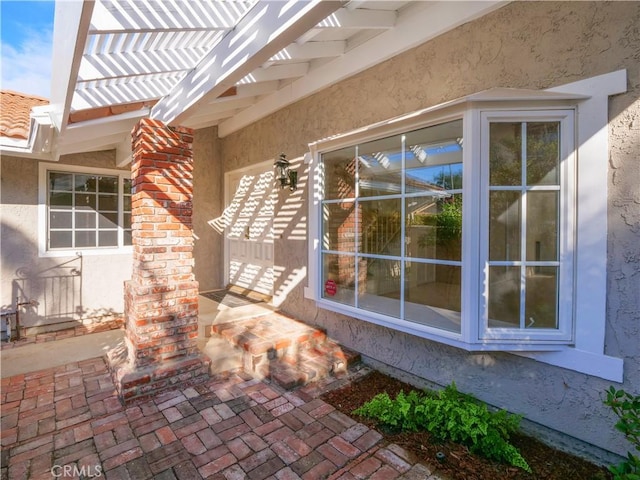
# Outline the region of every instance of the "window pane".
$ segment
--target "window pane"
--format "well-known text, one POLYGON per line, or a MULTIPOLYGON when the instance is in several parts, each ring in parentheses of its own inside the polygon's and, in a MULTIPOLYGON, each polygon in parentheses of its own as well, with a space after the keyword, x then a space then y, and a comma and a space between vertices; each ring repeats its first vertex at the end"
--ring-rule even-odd
POLYGON ((117 231, 99 231, 99 246, 103 247, 108 246, 117 246, 117 231))
POLYGON ((124 233, 124 241, 123 239, 124 245, 128 246, 132 245, 132 234, 131 230, 125 230, 124 233))
POLYGON ((323 264, 322 297, 327 298, 340 303, 351 305, 355 305, 355 257, 346 255, 322 254, 322 260, 323 264))
POLYGON ((101 193, 118 193, 118 178, 114 177, 100 176, 98 179, 98 191, 101 193))
POLYGON ((559 185, 559 122, 535 122, 527 124, 527 185, 559 185))
POLYGON ((405 210, 406 216, 406 243, 405 255, 409 257, 461 261, 462 231, 462 194, 451 195, 447 198, 431 196, 409 198, 405 200, 406 204, 405 210))
POLYGON ((341 202, 339 203, 329 203, 323 205, 323 239, 322 248, 324 249, 345 252, 355 252, 355 237, 357 216, 355 213, 355 202, 341 202))
POLYGON ((50 193, 50 200, 49 205, 58 208, 56 209, 63 208, 67 208, 71 209, 72 206, 73 196, 71 193, 50 193))
POLYGON ((99 195, 99 210, 104 211, 118 211, 118 199, 117 195, 99 195))
POLYGON ((72 191, 72 184, 73 178, 72 174, 53 172, 49 172, 49 189, 59 191, 72 191))
POLYGON ((72 231, 50 231, 50 248, 72 248, 72 231))
POLYGON ((362 258, 360 264, 360 268, 365 278, 361 278, 361 284, 359 290, 359 307, 368 310, 396 317, 400 317, 401 262, 394 260, 375 259, 369 258, 362 258))
POLYGON ((397 256, 401 254, 401 199, 361 201, 360 206, 362 214, 362 225, 360 233, 361 243, 361 252, 382 255, 392 255, 397 256))
POLYGON ((490 185, 494 186, 521 185, 522 173, 522 144, 521 123, 490 123, 490 142, 489 163, 490 185))
POLYGON ((557 307, 558 303, 557 267, 531 267, 527 269, 526 281, 525 318, 525 326, 528 328, 537 328, 558 329, 557 307))
POLYGON ((123 210, 129 212, 131 211, 131 196, 125 195, 123 198, 123 210))
POLYGON ((95 231, 75 231, 75 248, 88 247, 96 247, 96 235, 95 231))
POLYGON ((49 224, 50 228, 65 228, 69 229, 72 228, 72 212, 50 212, 50 219, 49 224))
POLYGON ((489 318, 488 323, 489 328, 520 328, 520 267, 489 266, 489 288, 488 311, 489 318))
POLYGON ((95 211, 96 207, 96 194, 79 193, 75 193, 75 202, 76 208, 86 210, 90 209, 95 211))
POLYGON ((131 226, 131 219, 132 215, 130 213, 126 213, 124 214, 123 215, 123 227, 126 228, 130 228, 131 226))
POLYGON ((333 152, 323 154, 325 184, 324 199, 355 198, 355 178, 356 162, 355 164, 356 151, 356 147, 350 147, 333 152))
POLYGON ((96 214, 93 212, 76 212, 76 221, 75 228, 96 228, 96 214))
POLYGON ((124 178, 123 181, 123 193, 126 194, 130 194, 131 192, 132 185, 131 183, 131 179, 127 178, 124 178))
POLYGON ((420 263, 416 262, 406 262, 405 275, 407 279, 405 295, 405 318, 411 321, 454 332, 460 332, 461 292, 461 267, 420 263))
POLYGON ((402 136, 395 136, 363 144, 358 148, 359 172, 359 196, 377 196, 397 194, 401 193, 402 171, 402 136))
POLYGON ((520 242, 521 238, 520 196, 520 192, 516 191, 493 191, 489 193, 489 259, 492 261, 517 261, 521 260, 520 242))
POLYGON ((429 127, 408 133, 405 142, 406 147, 405 160, 406 169, 405 188, 408 193, 415 192, 462 188, 462 120, 429 127))
POLYGON ((74 186, 76 192, 96 192, 97 181, 97 177, 93 176, 85 175, 75 175, 74 186))
POLYGON ((531 191, 527 193, 527 254, 526 256, 528 261, 555 261, 559 258, 557 254, 558 248, 558 224, 559 204, 558 199, 559 193, 554 191, 535 192, 531 191))
POLYGON ((118 213, 100 213, 99 216, 99 228, 117 228, 117 221, 118 213))

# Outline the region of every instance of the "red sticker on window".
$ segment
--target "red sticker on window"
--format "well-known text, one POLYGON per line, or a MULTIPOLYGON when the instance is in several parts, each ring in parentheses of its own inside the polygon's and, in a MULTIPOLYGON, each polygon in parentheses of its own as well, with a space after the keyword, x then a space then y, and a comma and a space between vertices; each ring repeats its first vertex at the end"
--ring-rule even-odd
POLYGON ((327 280, 325 283, 325 293, 330 296, 334 296, 336 294, 337 290, 337 286, 335 281, 333 280, 327 280))

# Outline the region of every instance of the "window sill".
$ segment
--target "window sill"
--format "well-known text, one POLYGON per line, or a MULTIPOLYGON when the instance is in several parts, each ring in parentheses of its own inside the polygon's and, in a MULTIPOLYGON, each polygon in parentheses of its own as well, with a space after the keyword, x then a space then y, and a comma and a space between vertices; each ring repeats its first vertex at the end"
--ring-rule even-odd
POLYGON ((53 258, 79 256, 101 256, 124 255, 131 255, 133 252, 133 246, 127 246, 125 247, 108 247, 89 249, 66 249, 41 251, 39 257, 42 258, 53 258))
POLYGON ((537 344, 529 343, 524 344, 504 343, 468 343, 463 341, 461 335, 443 330, 439 331, 433 328, 411 322, 400 320, 391 320, 387 317, 371 312, 365 312, 346 305, 320 299, 316 301, 317 307, 326 310, 352 317, 360 320, 436 342, 452 346, 470 352, 502 352, 509 353, 573 371, 620 383, 623 381, 623 359, 577 349, 568 345, 544 343, 537 344))

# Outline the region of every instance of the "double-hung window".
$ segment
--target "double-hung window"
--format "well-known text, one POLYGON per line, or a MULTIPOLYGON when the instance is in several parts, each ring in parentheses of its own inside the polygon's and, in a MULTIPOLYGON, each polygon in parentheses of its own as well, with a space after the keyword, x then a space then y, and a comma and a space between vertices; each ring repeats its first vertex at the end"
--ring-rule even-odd
POLYGON ((131 183, 128 172, 112 171, 101 171, 93 169, 76 169, 70 170, 42 165, 41 177, 44 184, 42 188, 45 199, 46 217, 46 251, 52 252, 68 250, 79 251, 126 247, 132 245, 131 220, 131 183))

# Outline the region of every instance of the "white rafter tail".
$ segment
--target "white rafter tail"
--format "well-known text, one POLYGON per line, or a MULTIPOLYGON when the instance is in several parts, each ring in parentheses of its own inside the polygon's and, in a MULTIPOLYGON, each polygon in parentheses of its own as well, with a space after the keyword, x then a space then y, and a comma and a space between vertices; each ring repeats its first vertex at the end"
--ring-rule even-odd
POLYGON ((241 82, 246 83, 252 82, 253 83, 267 82, 275 80, 281 80, 302 77, 308 73, 309 69, 309 63, 295 63, 297 64, 280 65, 276 65, 266 68, 260 68, 254 71, 248 76, 241 79, 241 82))
POLYGON ((343 5, 342 1, 313 0, 292 2, 259 2, 239 21, 236 29, 229 33, 209 52, 195 69, 188 74, 173 88, 171 92, 153 107, 151 117, 169 124, 178 124, 188 117, 191 108, 218 96, 281 50, 343 5))
POLYGON ((51 105, 50 116, 58 132, 64 132, 67 126, 73 93, 85 45, 95 3, 91 1, 82 2, 56 2, 55 8, 54 25, 53 56, 56 60, 55 70, 56 74, 52 75, 51 90, 51 105))
POLYGON ((308 75, 302 79, 293 81, 288 88, 279 90, 268 96, 231 118, 220 123, 218 133, 222 138, 286 106, 379 63, 398 54, 423 43, 455 27, 486 14, 504 5, 502 1, 486 1, 484 2, 417 2, 397 17, 394 29, 384 31, 368 41, 317 68, 311 69, 308 75))

